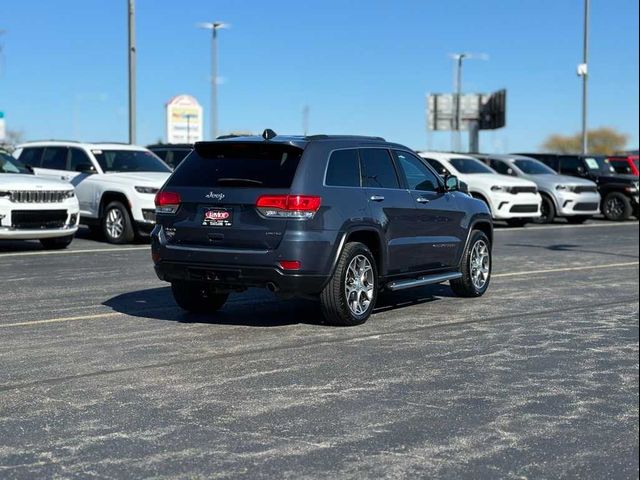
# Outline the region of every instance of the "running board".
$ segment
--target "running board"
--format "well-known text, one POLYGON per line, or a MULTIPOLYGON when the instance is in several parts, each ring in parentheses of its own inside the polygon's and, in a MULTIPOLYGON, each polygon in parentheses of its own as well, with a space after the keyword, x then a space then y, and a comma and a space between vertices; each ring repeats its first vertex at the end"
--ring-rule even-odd
POLYGON ((427 285, 440 283, 451 280, 455 280, 461 278, 462 274, 458 272, 450 272, 439 274, 429 275, 418 278, 412 279, 393 281, 387 284, 386 287, 390 290, 394 291, 417 287, 427 285))

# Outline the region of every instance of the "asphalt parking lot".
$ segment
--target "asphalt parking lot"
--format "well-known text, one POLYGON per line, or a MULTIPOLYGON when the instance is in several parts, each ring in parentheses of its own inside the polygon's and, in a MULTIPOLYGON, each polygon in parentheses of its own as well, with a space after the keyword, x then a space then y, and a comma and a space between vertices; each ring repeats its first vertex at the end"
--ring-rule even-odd
POLYGON ((385 296, 368 324, 350 329, 322 326, 318 306, 308 301, 279 301, 268 292, 256 291, 235 295, 216 317, 188 316, 175 306, 168 288, 153 273, 147 244, 116 247, 84 237, 76 240, 68 251, 42 252, 36 244, 0 243, 0 478, 420 478, 638 478, 638 223, 594 222, 584 226, 559 225, 496 230, 494 276, 488 294, 475 300, 455 298, 445 284, 385 296))

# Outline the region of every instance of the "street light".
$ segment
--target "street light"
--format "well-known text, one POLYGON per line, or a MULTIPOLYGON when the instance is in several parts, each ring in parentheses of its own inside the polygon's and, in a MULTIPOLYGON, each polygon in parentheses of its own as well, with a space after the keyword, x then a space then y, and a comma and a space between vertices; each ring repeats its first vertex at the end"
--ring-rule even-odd
POLYGON ((460 132, 461 118, 460 103, 462 84, 462 72, 463 60, 467 59, 488 60, 489 56, 485 54, 458 53, 449 55, 455 62, 454 89, 455 93, 454 130, 452 137, 452 150, 457 152, 461 149, 460 132))
POLYGON ((128 0, 128 61, 128 95, 129 125, 129 144, 136 144, 136 57, 135 34, 135 0, 128 0))
POLYGON ((588 59, 589 37, 589 14, 590 4, 589 0, 584 0, 584 20, 583 43, 583 61, 577 68, 577 74, 582 77, 583 88, 582 97, 582 154, 586 155, 588 152, 588 135, 587 124, 588 102, 588 59))
POLYGON ((197 24, 198 29, 199 28, 207 29, 212 31, 211 56, 211 108, 210 117, 211 140, 215 140, 218 135, 218 124, 217 101, 217 30, 222 29, 229 28, 231 25, 220 22, 207 22, 197 24))

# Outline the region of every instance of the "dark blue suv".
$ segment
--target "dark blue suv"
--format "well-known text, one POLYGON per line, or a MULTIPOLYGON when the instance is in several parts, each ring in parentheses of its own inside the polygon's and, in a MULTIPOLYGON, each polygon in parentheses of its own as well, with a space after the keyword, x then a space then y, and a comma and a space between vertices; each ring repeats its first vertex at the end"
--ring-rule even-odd
POLYGON ((490 283, 493 228, 490 213, 485 204, 459 191, 459 181, 454 177, 442 178, 409 148, 374 137, 344 136, 279 136, 267 129, 262 136, 248 136, 196 143, 194 150, 179 166, 156 197, 157 224, 152 234, 152 254, 158 278, 170 282, 178 306, 193 312, 212 312, 222 307, 231 292, 259 286, 286 296, 295 295, 319 299, 327 322, 339 325, 362 324, 371 314, 381 289, 397 290, 448 281, 456 294, 472 297, 483 295, 490 283))

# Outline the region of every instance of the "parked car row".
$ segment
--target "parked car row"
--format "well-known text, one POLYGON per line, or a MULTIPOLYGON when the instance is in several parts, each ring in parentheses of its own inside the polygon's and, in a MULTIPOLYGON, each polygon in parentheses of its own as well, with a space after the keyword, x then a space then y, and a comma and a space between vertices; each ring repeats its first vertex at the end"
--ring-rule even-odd
MULTIPOLYGON (((172 171, 194 150, 191 144, 154 144, 146 148, 116 143, 84 143, 68 141, 28 142, 18 146, 11 157, 6 151, 0 155, 0 238, 41 239, 46 248, 62 248, 70 243, 79 223, 86 225, 96 234, 115 244, 132 242, 136 237, 149 235, 156 222, 156 206, 153 198, 170 176, 172 171)), ((549 223, 560 217, 571 223, 580 223, 600 213, 610 220, 626 220, 632 215, 638 216, 638 156, 619 156, 608 158, 596 156, 537 154, 464 154, 437 152, 418 152, 421 161, 437 172, 442 178, 455 176, 460 181, 460 191, 485 202, 494 220, 504 221, 511 226, 521 226, 529 222, 549 223)), ((218 141, 234 140, 232 136, 218 141)))
POLYGON ((68 181, 73 185, 79 204, 82 223, 89 226, 94 232, 102 235, 108 242, 116 244, 129 243, 137 236, 148 235, 155 223, 155 212, 154 197, 171 173, 172 169, 150 151, 142 147, 113 143, 88 143, 53 141, 20 144, 13 154, 39 178, 68 181))

